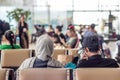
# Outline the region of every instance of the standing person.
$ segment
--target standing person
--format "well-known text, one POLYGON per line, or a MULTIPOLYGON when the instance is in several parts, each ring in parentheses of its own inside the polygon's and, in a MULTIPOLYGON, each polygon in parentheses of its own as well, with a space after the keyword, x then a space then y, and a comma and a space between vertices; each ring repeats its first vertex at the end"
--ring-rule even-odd
POLYGON ((9 49, 17 49, 22 48, 18 45, 14 44, 15 35, 14 34, 11 30, 9 30, 5 32, 5 38, 6 44, 2 45, 0 45, 0 50, 9 49))
POLYGON ((28 25, 25 21, 24 19, 24 15, 22 15, 20 19, 20 21, 18 25, 19 36, 20 40, 20 46, 23 48, 29 48, 29 43, 28 30, 28 25))

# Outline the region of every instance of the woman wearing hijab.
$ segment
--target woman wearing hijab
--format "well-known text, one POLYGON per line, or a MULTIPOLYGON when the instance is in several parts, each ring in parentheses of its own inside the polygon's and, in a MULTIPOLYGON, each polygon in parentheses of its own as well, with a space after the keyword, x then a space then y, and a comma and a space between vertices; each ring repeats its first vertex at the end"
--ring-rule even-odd
POLYGON ((61 63, 53 59, 52 58, 51 56, 53 52, 53 43, 49 36, 47 34, 43 34, 45 35, 40 36, 37 41, 35 50, 36 56, 25 60, 22 64, 19 69, 30 68, 43 68, 48 67, 59 68, 64 67, 61 63))

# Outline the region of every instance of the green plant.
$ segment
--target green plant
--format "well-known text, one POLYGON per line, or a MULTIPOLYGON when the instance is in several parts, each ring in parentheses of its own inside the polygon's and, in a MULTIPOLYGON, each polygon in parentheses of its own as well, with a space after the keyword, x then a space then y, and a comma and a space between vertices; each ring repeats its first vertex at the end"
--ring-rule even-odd
POLYGON ((8 10, 7 13, 8 13, 7 16, 9 20, 10 23, 13 19, 14 20, 17 22, 19 21, 21 15, 23 14, 25 17, 26 22, 27 20, 31 19, 30 14, 31 16, 31 12, 27 10, 19 9, 21 8, 18 8, 14 9, 14 10, 9 12, 8 10))

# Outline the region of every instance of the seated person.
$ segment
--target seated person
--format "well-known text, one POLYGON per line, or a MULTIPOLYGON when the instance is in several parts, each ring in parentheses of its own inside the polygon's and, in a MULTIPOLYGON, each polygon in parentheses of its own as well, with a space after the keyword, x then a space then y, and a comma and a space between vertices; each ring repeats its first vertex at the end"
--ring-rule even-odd
POLYGON ((57 34, 53 34, 52 39, 54 43, 54 48, 64 48, 64 47, 61 41, 60 40, 59 36, 57 34))
POLYGON ((102 58, 100 54, 100 47, 99 43, 98 36, 96 36, 92 35, 94 36, 89 36, 85 38, 84 37, 83 43, 83 47, 85 52, 83 53, 82 60, 80 60, 77 66, 77 68, 81 68, 96 67, 108 67, 112 68, 115 67, 119 67, 117 63, 114 59, 106 58, 102 58))
POLYGON ((61 40, 61 41, 66 48, 75 48, 76 44, 78 40, 77 35, 73 27, 69 27, 67 30, 67 35, 69 36, 69 40, 65 43, 65 42, 61 40))
POLYGON ((11 30, 7 30, 9 31, 6 31, 4 35, 5 35, 5 38, 6 44, 2 45, 0 45, 0 50, 9 49, 17 49, 22 48, 18 45, 14 44, 14 40, 15 38, 14 34, 11 30))
POLYGON ((56 25, 55 32, 64 43, 66 42, 66 39, 63 33, 62 32, 63 24, 62 26, 58 25, 57 27, 56 25))
POLYGON ((46 33, 44 26, 40 25, 36 25, 34 26, 36 30, 36 33, 33 33, 31 37, 31 43, 34 42, 36 42, 36 38, 40 36, 41 36, 41 35, 46 33), (34 39, 33 40, 33 38, 34 38, 34 39))
POLYGON ((46 34, 45 34, 41 36, 40 36, 37 41, 35 49, 36 56, 25 60, 21 65, 19 68, 19 69, 30 68, 43 68, 48 67, 59 68, 64 67, 61 63, 53 59, 52 59, 51 55, 53 54, 54 47, 53 46, 53 42, 50 37, 46 34))

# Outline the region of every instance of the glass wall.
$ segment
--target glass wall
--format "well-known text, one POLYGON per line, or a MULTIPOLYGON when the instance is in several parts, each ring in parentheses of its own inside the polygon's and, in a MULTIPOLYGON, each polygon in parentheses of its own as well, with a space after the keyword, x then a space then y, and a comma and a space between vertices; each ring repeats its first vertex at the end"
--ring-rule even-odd
MULTIPOLYGON (((0 18, 1 19, 8 21, 8 18, 5 16, 7 15, 6 11, 9 11, 19 7, 24 9, 29 10, 32 12, 32 20, 30 21, 28 21, 31 30, 34 29, 33 26, 35 24, 44 24, 48 25, 49 24, 53 24, 54 27, 59 24, 63 24, 65 27, 66 28, 68 24, 73 23, 78 25, 81 24, 88 24, 86 25, 93 23, 97 24, 99 27, 103 22, 108 23, 108 21, 109 11, 113 12, 112 13, 116 18, 113 22, 113 26, 116 30, 117 33, 119 33, 120 27, 119 29, 120 17, 120 1, 118 0, 84 0, 18 0, 0 0, 0 7, 1 11, 0 18)), ((11 22, 11 25, 15 25, 15 21, 11 22)), ((101 27, 97 28, 100 29, 100 28, 101 27)))

